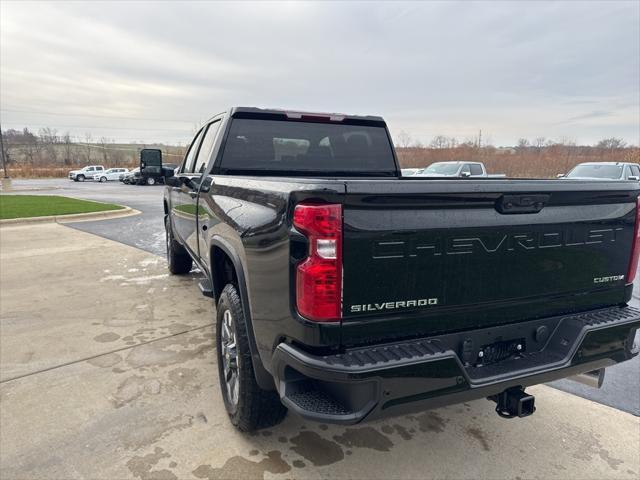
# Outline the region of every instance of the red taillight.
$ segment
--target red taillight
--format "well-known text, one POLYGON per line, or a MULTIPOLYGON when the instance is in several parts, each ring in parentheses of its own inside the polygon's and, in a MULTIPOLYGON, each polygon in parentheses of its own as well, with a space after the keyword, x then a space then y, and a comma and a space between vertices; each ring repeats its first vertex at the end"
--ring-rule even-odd
POLYGON ((627 274, 626 281, 627 284, 631 284, 634 281, 636 274, 640 252, 640 232, 639 228, 640 224, 640 198, 638 198, 636 204, 636 216, 633 239, 631 257, 627 274))
POLYGON ((297 307, 300 314, 309 320, 325 322, 339 321, 342 315, 342 206, 338 204, 318 204, 302 203, 295 206, 293 222, 296 228, 309 238, 309 247, 308 258, 298 265, 296 275, 296 293, 297 307))

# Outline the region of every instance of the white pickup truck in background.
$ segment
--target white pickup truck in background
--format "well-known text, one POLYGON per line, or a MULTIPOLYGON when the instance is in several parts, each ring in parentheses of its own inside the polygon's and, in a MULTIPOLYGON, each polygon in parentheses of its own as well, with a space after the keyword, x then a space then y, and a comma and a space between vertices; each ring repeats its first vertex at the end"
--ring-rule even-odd
POLYGON ((468 177, 472 177, 476 178, 481 177, 504 178, 506 174, 488 174, 483 163, 479 162, 459 161, 449 161, 447 162, 437 162, 430 165, 426 168, 414 173, 412 176, 427 177, 460 177, 464 178, 468 177))

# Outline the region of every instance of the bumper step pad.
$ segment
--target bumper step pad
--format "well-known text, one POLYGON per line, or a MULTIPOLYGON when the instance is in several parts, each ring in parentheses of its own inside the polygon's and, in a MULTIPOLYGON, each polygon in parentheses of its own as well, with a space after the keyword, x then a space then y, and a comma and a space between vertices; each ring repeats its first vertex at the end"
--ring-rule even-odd
POLYGON ((565 315, 415 340, 349 349, 343 353, 328 355, 313 355, 285 342, 277 346, 273 358, 273 372, 283 403, 303 416, 319 421, 348 424, 356 423, 366 418, 383 416, 383 411, 406 405, 420 403, 428 408, 495 395, 515 386, 530 386, 604 367, 630 359, 638 353, 630 347, 629 340, 640 326, 640 310, 632 307, 611 307, 589 312, 565 315), (483 345, 523 338, 523 349, 512 356, 489 364, 482 364, 482 354, 469 362, 460 360, 466 344, 483 345), (534 338, 542 325, 549 331, 543 340, 534 338))

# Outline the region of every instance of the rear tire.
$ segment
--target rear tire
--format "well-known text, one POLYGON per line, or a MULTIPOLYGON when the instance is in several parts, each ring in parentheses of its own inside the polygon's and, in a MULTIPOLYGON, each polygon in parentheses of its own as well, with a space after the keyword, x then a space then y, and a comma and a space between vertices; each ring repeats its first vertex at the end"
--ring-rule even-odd
POLYGON ((146 184, 151 186, 154 185, 155 185, 156 181, 154 178, 150 177, 148 177, 146 181, 146 184))
POLYGON ((246 321, 238 292, 233 284, 227 284, 221 293, 217 308, 216 337, 216 349, 220 386, 224 404, 232 424, 241 431, 248 432, 277 425, 285 418, 288 409, 281 403, 278 392, 264 390, 259 387, 256 381, 250 352, 246 321), (235 373, 235 382, 231 381, 235 373))
POLYGON ((192 259, 186 249, 176 241, 173 235, 170 219, 168 215, 165 216, 166 243, 168 268, 171 273, 176 275, 189 273, 193 265, 192 259))

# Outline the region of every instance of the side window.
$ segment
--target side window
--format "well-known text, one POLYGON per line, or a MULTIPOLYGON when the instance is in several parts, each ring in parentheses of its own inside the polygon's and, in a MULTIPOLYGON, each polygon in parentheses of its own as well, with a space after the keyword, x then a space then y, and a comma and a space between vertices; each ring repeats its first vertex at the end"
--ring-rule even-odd
POLYGON ((470 168, 469 164, 465 164, 462 168, 460 172, 460 175, 465 174, 465 173, 469 175, 470 175, 470 168))
POLYGON ((202 128, 197 134, 191 144, 183 162, 183 164, 180 170, 183 173, 193 173, 193 165, 200 141, 204 131, 202 128))
POLYGON ((631 165, 630 167, 631 171, 631 175, 634 176, 640 177, 640 167, 636 165, 631 165))
POLYGON ((201 146, 198 153, 197 159, 192 173, 197 173, 202 174, 209 160, 212 148, 215 141, 220 124, 220 121, 216 121, 208 126, 206 133, 203 138, 201 146))
POLYGON ((87 172, 92 172, 94 171, 94 167, 88 167, 87 172))
POLYGON ((472 176, 482 176, 483 172, 482 168, 480 165, 476 164, 471 164, 470 167, 470 171, 472 176))

